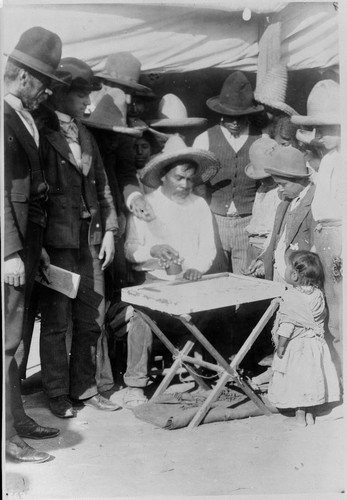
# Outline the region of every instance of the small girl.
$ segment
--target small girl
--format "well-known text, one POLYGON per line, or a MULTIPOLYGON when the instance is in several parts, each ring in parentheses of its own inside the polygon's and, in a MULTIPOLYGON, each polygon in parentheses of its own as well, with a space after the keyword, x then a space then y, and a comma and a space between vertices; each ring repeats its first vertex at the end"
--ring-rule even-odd
POLYGON ((298 426, 314 425, 314 411, 316 406, 328 402, 339 401, 340 393, 338 377, 324 335, 324 322, 326 315, 325 301, 322 291, 324 276, 322 265, 317 254, 307 251, 295 251, 290 255, 285 274, 285 281, 292 286, 285 293, 277 315, 273 331, 273 339, 276 349, 272 366, 273 374, 269 385, 268 396, 271 403, 279 409, 295 408, 295 419, 289 419, 298 426))

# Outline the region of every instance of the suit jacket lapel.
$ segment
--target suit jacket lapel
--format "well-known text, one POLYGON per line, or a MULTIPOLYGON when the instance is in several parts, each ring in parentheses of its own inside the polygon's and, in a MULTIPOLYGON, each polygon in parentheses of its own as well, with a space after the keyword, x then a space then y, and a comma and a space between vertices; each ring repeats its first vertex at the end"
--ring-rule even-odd
POLYGON ((37 156, 38 149, 34 139, 14 109, 5 101, 4 106, 4 110, 7 117, 7 126, 12 129, 16 138, 21 144, 27 153, 30 158, 34 155, 37 156))
POLYGON ((57 152, 70 163, 75 167, 77 171, 81 174, 81 170, 78 166, 76 162, 75 158, 70 148, 68 143, 63 134, 59 131, 55 131, 51 130, 46 136, 47 139, 57 152))
POLYGON ((299 205, 295 210, 290 228, 290 229, 287 233, 286 237, 286 241, 288 246, 293 242, 298 232, 303 221, 311 209, 311 205, 315 189, 313 184, 304 197, 301 201, 299 205))

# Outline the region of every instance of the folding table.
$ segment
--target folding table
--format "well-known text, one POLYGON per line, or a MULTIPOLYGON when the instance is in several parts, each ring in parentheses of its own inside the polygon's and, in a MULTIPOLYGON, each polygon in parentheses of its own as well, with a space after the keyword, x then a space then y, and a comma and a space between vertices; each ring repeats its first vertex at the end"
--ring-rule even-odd
POLYGON ((239 365, 278 307, 282 295, 285 289, 285 284, 229 273, 219 273, 204 276, 200 281, 189 281, 181 279, 173 281, 161 281, 122 289, 122 301, 166 313, 179 319, 184 326, 190 331, 195 340, 188 340, 181 350, 175 347, 152 319, 142 311, 137 309, 138 313, 149 326, 153 332, 172 353, 174 362, 153 396, 154 397, 164 392, 183 363, 193 378, 202 388, 210 390, 209 395, 187 428, 193 428, 201 422, 213 403, 219 396, 228 381, 232 381, 236 385, 267 415, 272 414, 238 371, 239 365), (270 304, 233 359, 230 365, 206 338, 192 321, 191 313, 254 302, 272 298, 270 304), (206 367, 218 374, 220 378, 211 390, 191 365, 206 367), (200 342, 215 360, 216 364, 188 355, 196 342, 200 342))

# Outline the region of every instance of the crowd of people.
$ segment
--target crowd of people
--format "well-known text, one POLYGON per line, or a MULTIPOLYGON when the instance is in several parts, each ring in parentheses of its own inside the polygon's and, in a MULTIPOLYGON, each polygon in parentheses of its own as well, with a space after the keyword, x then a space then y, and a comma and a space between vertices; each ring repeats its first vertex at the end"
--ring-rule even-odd
MULTIPOLYGON (((38 26, 25 31, 8 57, 4 77, 4 159, 5 171, 4 254, 6 457, 23 462, 44 462, 50 459, 49 454, 35 450, 22 439, 55 438, 61 430, 42 426, 25 413, 21 397, 21 382, 25 376, 35 316, 40 315, 40 349, 42 384, 50 411, 59 418, 74 418, 76 406, 90 406, 99 411, 112 411, 144 404, 154 335, 137 308, 121 302, 122 287, 173 279, 199 281, 204 274, 224 271, 287 283, 287 287, 272 329, 274 348, 268 394, 270 402, 279 409, 294 409, 296 425, 313 425, 320 404, 342 400, 342 241, 343 183, 340 149, 339 84, 333 80, 319 80, 308 95, 306 116, 286 104, 287 69, 278 62, 253 89, 245 73, 233 70, 224 82, 219 95, 207 99, 207 106, 216 116, 216 124, 210 127, 204 117, 189 117, 184 103, 176 96, 168 93, 160 100, 157 119, 147 120, 145 103, 156 98, 151 89, 139 83, 141 63, 128 51, 108 55, 103 71, 95 74, 86 62, 74 57, 61 58, 62 42, 58 35, 38 26), (128 348, 124 380, 126 387, 122 407, 107 396, 115 385, 111 348, 113 332, 110 325, 117 316, 128 348), (81 276, 77 294, 74 298, 35 281, 38 274, 49 286, 51 264, 81 276)), ((248 333, 241 328, 260 312, 246 305, 235 311, 208 311, 197 314, 195 321, 201 331, 215 343, 227 341, 229 322, 239 324, 242 337, 248 333)), ((180 321, 146 308, 146 313, 179 344, 184 337, 180 321)), ((218 348, 226 359, 234 353, 218 348)))

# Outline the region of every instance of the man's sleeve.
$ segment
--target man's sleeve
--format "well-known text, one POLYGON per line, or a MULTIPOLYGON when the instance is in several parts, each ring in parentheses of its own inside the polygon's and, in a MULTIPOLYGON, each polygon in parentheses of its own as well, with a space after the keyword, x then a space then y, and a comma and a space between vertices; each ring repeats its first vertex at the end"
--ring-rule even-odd
POLYGON ((135 263, 141 263, 145 262, 151 258, 150 252, 150 248, 146 240, 146 224, 148 223, 139 219, 133 215, 129 215, 127 222, 126 234, 125 247, 125 256, 128 261, 135 263))
POLYGON ((204 132, 195 138, 193 145, 193 147, 198 149, 209 150, 209 143, 208 132, 206 131, 204 132))
POLYGON ((216 249, 214 232, 213 227, 212 214, 207 204, 203 199, 199 199, 200 203, 199 212, 200 229, 199 236, 199 247, 198 252, 194 261, 194 265, 192 267, 197 269, 204 274, 209 270, 212 265, 213 261, 216 256, 216 249))

